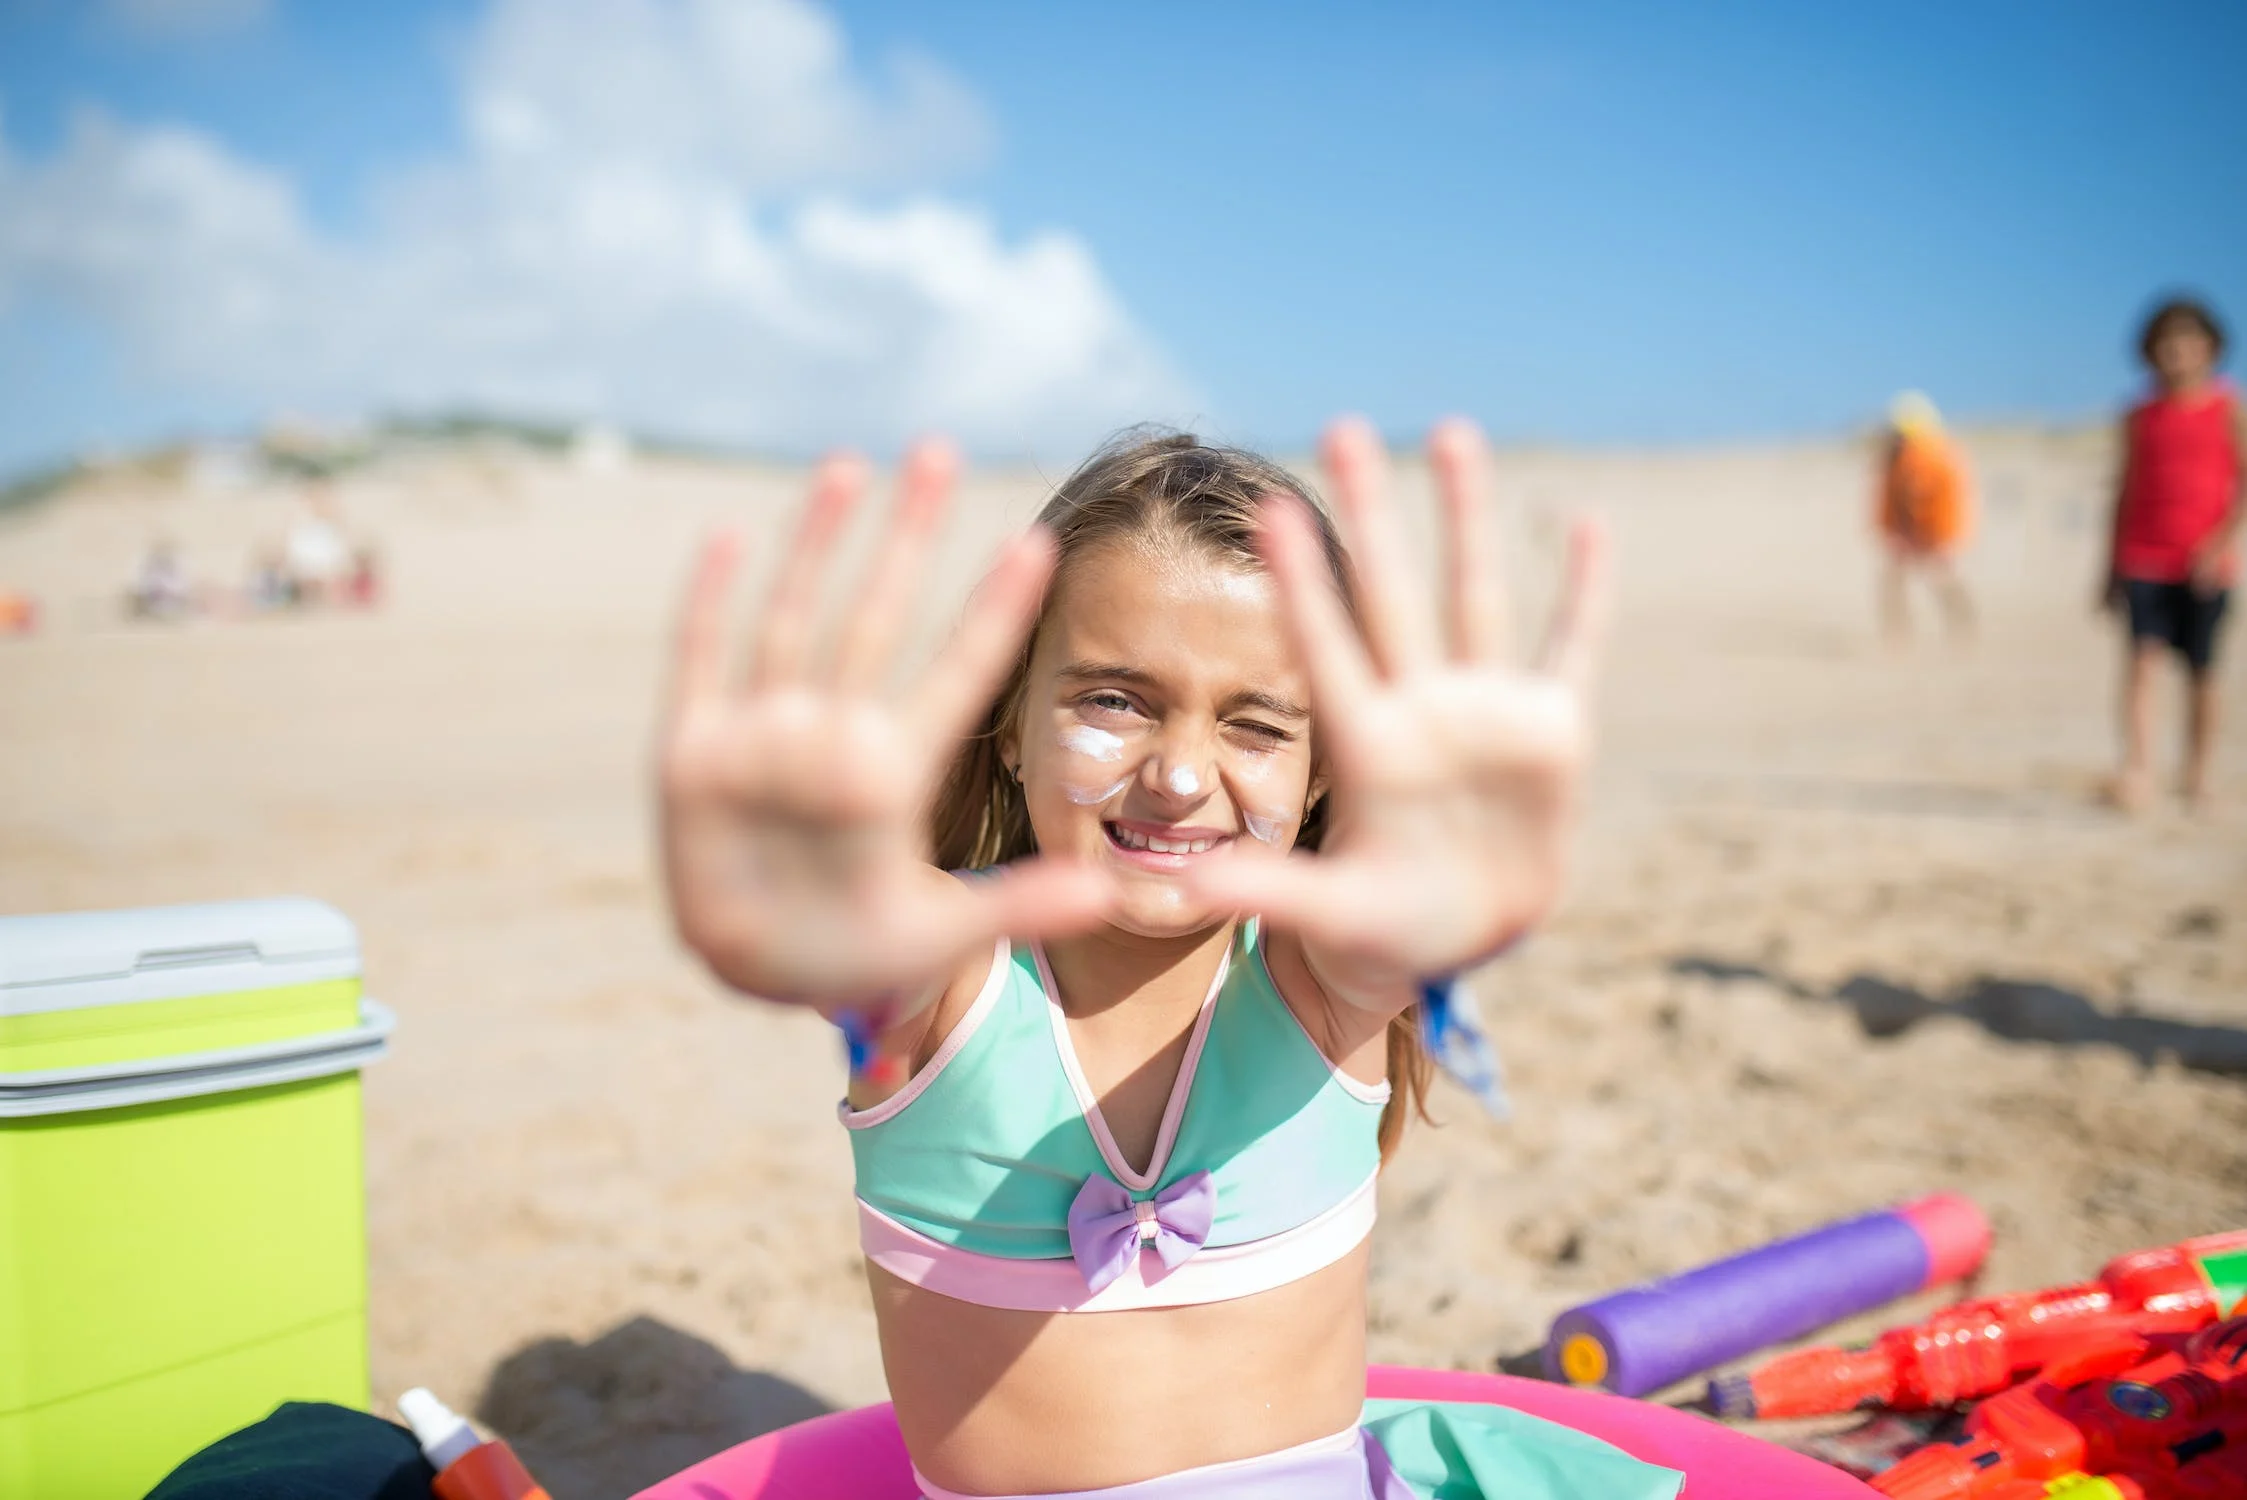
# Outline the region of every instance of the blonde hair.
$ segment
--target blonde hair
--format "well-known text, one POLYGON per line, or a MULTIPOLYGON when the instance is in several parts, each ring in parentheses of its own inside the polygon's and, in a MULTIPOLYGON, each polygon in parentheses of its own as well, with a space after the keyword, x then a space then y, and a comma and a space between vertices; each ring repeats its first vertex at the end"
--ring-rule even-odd
POLYGON ((1889 409, 1889 425, 1895 431, 1906 436, 1940 433, 1943 426, 1939 411, 1929 397, 1917 390, 1905 390, 1892 399, 1889 409))
MULTIPOLYGON (((936 863, 947 869, 985 868, 1029 855, 1037 848, 1023 793, 1003 762, 1002 747, 1018 732, 1032 651, 1063 578, 1083 558, 1106 545, 1131 542, 1192 548, 1226 565, 1261 571, 1256 545, 1259 506, 1269 497, 1286 494, 1300 500, 1313 516, 1329 566, 1346 603, 1351 595, 1346 555, 1329 519, 1308 489, 1282 466, 1242 450, 1204 444, 1190 434, 1143 426, 1126 430, 1103 445, 1057 488, 1037 518, 1057 540, 1058 563, 1037 621, 982 723, 964 743, 931 808, 930 836, 936 863)), ((1412 1114, 1423 1118, 1434 1065, 1419 1042, 1417 1004, 1391 1020, 1386 1039, 1388 1073, 1395 1090, 1380 1119, 1379 1140, 1384 1161, 1391 1154, 1412 1114)), ((1326 830, 1328 801, 1323 796, 1306 810, 1295 844, 1315 852, 1326 830)))

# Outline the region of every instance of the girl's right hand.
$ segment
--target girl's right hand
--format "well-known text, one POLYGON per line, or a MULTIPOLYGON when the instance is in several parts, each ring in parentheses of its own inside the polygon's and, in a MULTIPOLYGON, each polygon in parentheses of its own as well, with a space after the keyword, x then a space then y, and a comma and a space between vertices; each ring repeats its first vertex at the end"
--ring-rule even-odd
POLYGON ((936 786, 989 702, 1032 625, 1055 560, 1050 536, 1036 529, 1010 542, 976 592, 954 637, 909 687, 893 687, 889 674, 958 464, 948 446, 923 442, 907 455, 896 514, 829 653, 814 650, 821 579, 837 538, 867 485, 866 465, 847 455, 823 461, 790 554, 784 559, 740 672, 728 667, 727 612, 743 540, 724 532, 706 544, 687 594, 659 760, 662 857, 676 931, 722 980, 748 993, 836 1008, 904 1003, 933 996, 1002 935, 1036 938, 1094 926, 1108 901, 1107 883, 1090 869, 1024 860, 989 878, 961 881, 930 865, 923 819, 936 786))

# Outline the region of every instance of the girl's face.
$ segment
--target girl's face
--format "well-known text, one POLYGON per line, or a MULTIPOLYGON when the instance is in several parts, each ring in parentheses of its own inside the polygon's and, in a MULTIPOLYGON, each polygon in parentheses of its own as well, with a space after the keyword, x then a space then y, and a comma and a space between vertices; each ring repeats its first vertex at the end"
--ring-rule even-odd
POLYGON ((2195 387, 2210 377, 2214 368, 2215 347, 2205 331, 2192 322, 2177 318, 2162 329, 2152 343, 2152 364, 2163 385, 2172 389, 2195 387))
POLYGON ((1033 647, 1018 727, 1001 751, 1017 770, 1040 851, 1094 862, 1113 874, 1121 897, 1113 925, 1149 938, 1203 931, 1218 916, 1187 901, 1178 876, 1235 841, 1257 841, 1278 852, 1291 848, 1306 807, 1316 791, 1307 680, 1292 656, 1275 587, 1269 577, 1186 547, 1137 538, 1105 544, 1073 561, 1059 582, 1033 647))

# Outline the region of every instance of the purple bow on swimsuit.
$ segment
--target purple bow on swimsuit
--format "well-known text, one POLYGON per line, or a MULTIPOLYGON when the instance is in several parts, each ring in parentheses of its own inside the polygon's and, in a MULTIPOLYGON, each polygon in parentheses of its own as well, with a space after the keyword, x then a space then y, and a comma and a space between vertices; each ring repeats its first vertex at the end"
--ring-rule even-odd
POLYGON ((1089 1289, 1096 1293, 1126 1273, 1144 1245, 1151 1245, 1166 1269, 1174 1269, 1204 1246, 1212 1225, 1217 1194, 1209 1171, 1198 1171, 1159 1191, 1152 1200, 1135 1201, 1119 1183, 1099 1173, 1087 1178, 1068 1211, 1067 1223, 1072 1255, 1089 1289))

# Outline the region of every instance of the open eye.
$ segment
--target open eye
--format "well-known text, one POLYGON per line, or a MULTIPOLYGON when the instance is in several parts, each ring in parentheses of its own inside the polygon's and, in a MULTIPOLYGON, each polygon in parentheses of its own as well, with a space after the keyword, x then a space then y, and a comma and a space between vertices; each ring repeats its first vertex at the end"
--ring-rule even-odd
POLYGON ((1113 689, 1102 689, 1084 695, 1079 701, 1079 708, 1093 710, 1099 715, 1135 715, 1139 708, 1128 695, 1113 689))

